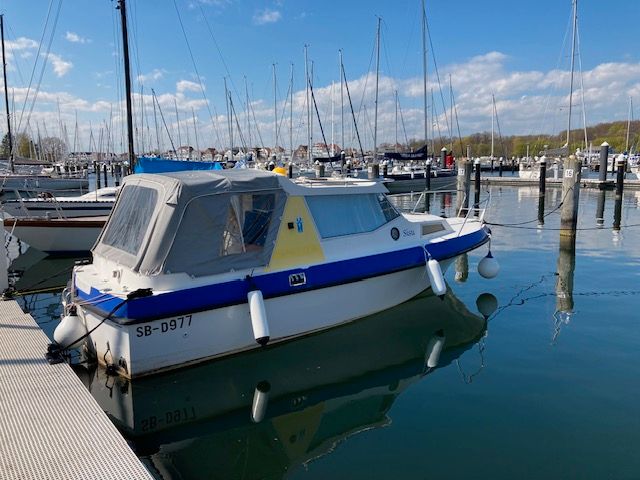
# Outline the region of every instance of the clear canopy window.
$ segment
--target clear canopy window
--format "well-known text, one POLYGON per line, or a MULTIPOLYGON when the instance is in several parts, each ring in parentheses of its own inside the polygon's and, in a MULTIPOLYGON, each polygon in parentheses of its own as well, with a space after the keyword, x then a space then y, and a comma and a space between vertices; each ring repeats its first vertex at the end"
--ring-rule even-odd
POLYGON ((155 189, 136 185, 126 185, 121 191, 118 203, 112 214, 102 238, 102 243, 118 249, 135 256, 139 251, 150 223, 156 206, 158 193, 155 189))
POLYGON ((307 203, 314 218, 317 227, 322 238, 329 238, 373 231, 397 217, 399 214, 383 194, 349 194, 347 195, 334 195, 310 196, 306 198, 307 203))
POLYGON ((269 261, 279 224, 273 220, 282 211, 284 203, 284 194, 273 192, 244 193, 201 196, 190 201, 185 210, 164 266, 164 271, 173 273, 185 272, 195 276, 209 275, 229 271, 266 265, 269 261))

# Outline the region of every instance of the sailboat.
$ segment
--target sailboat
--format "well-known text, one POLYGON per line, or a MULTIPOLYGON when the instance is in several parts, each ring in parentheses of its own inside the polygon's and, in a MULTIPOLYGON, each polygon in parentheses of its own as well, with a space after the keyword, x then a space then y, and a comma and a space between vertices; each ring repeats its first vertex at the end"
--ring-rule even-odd
POLYGON ((409 165, 394 166, 385 176, 385 185, 391 193, 405 193, 425 190, 427 183, 427 174, 430 178, 429 182, 430 188, 436 190, 454 189, 456 182, 455 170, 449 169, 436 169, 435 165, 426 167, 429 161, 428 154, 427 74, 427 44, 426 31, 427 27, 426 10, 424 0, 422 0, 421 8, 422 12, 422 35, 423 85, 424 115, 424 131, 425 145, 416 150, 408 152, 385 152, 384 156, 385 160, 393 165, 393 162, 409 162, 409 165))
POLYGON ((10 171, 0 172, 0 195, 12 194, 16 192, 35 192, 88 189, 88 179, 84 176, 77 177, 73 176, 66 177, 58 176, 56 177, 42 173, 38 174, 26 173, 21 174, 16 172, 14 161, 14 152, 13 137, 11 127, 11 114, 9 108, 9 104, 7 74, 7 65, 5 52, 4 29, 4 15, 0 15, 0 36, 2 55, 5 105, 7 120, 7 130, 8 148, 9 152, 8 165, 10 171))

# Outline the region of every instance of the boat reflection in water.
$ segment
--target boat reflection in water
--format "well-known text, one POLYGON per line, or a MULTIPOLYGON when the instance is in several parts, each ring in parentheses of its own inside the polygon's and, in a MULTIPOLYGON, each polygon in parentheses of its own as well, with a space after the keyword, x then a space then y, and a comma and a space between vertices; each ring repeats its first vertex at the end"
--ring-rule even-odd
POLYGON ((387 413, 400 393, 436 368, 450 363, 480 338, 487 324, 481 316, 472 313, 449 292, 443 301, 429 293, 424 293, 398 307, 319 334, 189 368, 131 381, 120 377, 108 377, 102 369, 85 373, 85 379, 92 394, 128 439, 151 471, 160 478, 278 478, 293 467, 330 453, 340 442, 357 433, 391 423, 387 413))

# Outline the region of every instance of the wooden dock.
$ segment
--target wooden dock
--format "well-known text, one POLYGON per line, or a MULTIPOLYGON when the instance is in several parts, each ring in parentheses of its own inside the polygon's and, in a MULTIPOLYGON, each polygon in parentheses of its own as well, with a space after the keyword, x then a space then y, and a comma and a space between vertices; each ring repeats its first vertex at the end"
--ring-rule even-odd
POLYGON ((15 301, 0 301, 0 479, 149 479, 153 478, 66 362, 51 366, 45 359, 48 338, 30 315, 24 314, 15 301))

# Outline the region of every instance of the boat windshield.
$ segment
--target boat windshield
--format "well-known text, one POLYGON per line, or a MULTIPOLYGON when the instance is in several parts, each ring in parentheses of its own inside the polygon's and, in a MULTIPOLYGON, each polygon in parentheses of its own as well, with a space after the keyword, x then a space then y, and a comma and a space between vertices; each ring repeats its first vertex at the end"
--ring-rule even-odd
POLYGON ((135 256, 137 255, 150 224, 157 202, 158 193, 156 189, 135 185, 126 185, 121 191, 118 203, 110 218, 102 238, 101 243, 118 249, 135 256))
POLYGON ((383 194, 349 194, 345 195, 333 195, 311 196, 305 197, 319 232, 322 238, 328 238, 370 232, 377 229, 400 215, 383 194))

